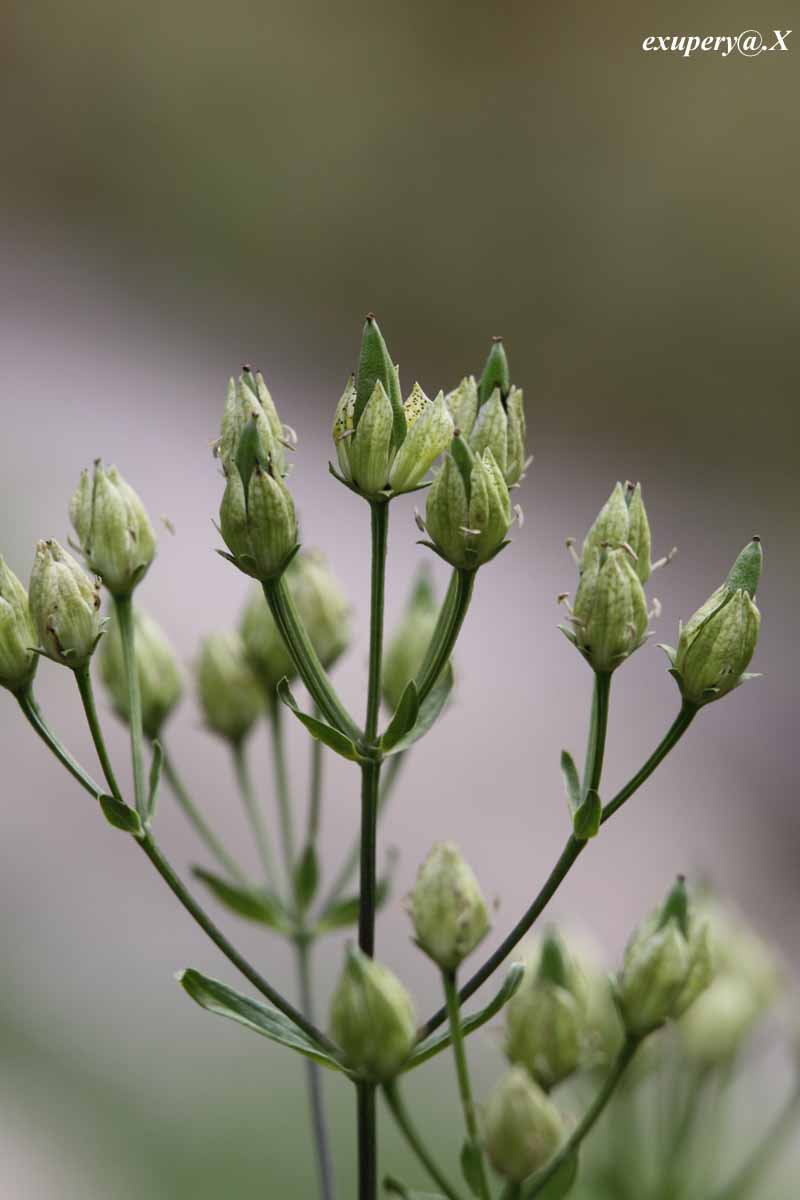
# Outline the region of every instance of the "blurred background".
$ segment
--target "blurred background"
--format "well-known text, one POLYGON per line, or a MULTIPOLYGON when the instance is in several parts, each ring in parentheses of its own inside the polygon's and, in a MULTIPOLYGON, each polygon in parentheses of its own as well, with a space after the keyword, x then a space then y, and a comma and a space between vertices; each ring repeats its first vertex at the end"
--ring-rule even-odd
MULTIPOLYGON (((707 875, 797 964, 800 818, 796 801, 797 535, 798 58, 800 48, 752 59, 642 53, 644 36, 791 26, 796 5, 776 2, 766 17, 749 3, 427 5, 186 3, 159 5, 43 2, 3 8, 0 128, 3 144, 0 488, 3 556, 26 579, 36 537, 67 538, 66 505, 82 467, 98 455, 118 465, 151 510, 174 523, 140 595, 189 663, 200 634, 237 621, 247 582, 213 553, 221 484, 211 453, 228 377, 245 359, 259 365, 300 443, 292 480, 307 543, 321 546, 351 593, 360 635, 338 674, 344 695, 360 705, 366 653, 368 511, 327 474, 333 409, 355 360, 364 312, 376 311, 407 388, 418 378, 430 395, 481 367, 491 335, 504 334, 515 381, 525 387, 533 467, 519 494, 527 519, 509 551, 483 572, 459 647, 457 703, 408 765, 382 837, 401 851, 395 895, 379 920, 379 954, 413 986, 422 1014, 438 1001, 435 974, 410 944, 401 900, 432 840, 456 839, 498 907, 493 938, 501 938, 558 855, 566 830, 558 751, 582 754, 591 685, 586 666, 557 630, 556 595, 575 584, 563 539, 583 534, 617 478, 643 480, 657 554, 679 546, 679 556, 651 585, 665 606, 655 640, 675 641, 676 626, 709 594, 754 531, 766 544, 758 681, 708 709, 671 759, 578 863, 552 913, 589 928, 615 963, 627 934, 680 870, 707 875)), ((144 864, 32 740, 10 697, 0 698, 4 828, 0 844, 3 986, 0 995, 0 1193, 38 1200, 313 1194, 301 1064, 288 1054, 194 1008, 171 976, 187 964, 241 986, 144 864)), ((678 700, 658 649, 648 647, 623 668, 614 687, 606 791, 622 783, 661 737, 678 700)), ((195 793, 232 844, 251 854, 225 748, 202 733, 191 698, 173 723, 172 746, 195 793)), ((330 764, 324 819, 325 860, 336 865, 356 829, 356 777, 346 764, 330 764)), ((445 1151, 460 1145, 449 1064, 438 1062, 409 1084, 420 1122, 435 1122, 445 1151)), ((389 616, 400 614, 420 550, 409 497, 392 506, 389 616)), ((68 673, 43 663, 38 697, 70 745, 95 769, 68 673)), ((342 1195, 352 1194, 353 1115, 345 1084, 328 1082, 342 1195)), ((268 933, 234 929, 267 975, 293 988, 291 957, 268 933)), ((171 802, 163 802, 159 836, 180 865, 203 860, 202 851, 171 802)), ((481 1096, 501 1069, 496 1036, 471 1042, 481 1096)), ((793 1195, 798 1146, 762 1189, 765 1200, 793 1195)), ((319 953, 318 984, 323 1008, 341 957, 334 938, 319 953)), ((307 742, 292 729, 297 806, 305 802, 307 742)), ((265 802, 271 800, 266 730, 251 746, 265 802)), ((405 1153, 385 1121, 383 1166, 403 1173, 405 1153)), ((762 1080, 767 1107, 786 1080, 780 1054, 762 1080)), ((108 712, 108 735, 122 766, 126 734, 108 712)))

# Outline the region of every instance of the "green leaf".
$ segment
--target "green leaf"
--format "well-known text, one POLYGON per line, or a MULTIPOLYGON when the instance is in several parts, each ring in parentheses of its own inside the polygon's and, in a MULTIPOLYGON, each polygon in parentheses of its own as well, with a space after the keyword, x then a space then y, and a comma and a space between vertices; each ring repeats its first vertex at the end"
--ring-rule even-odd
POLYGON ((307 908, 315 896, 319 881, 319 871, 317 854, 313 844, 309 842, 295 867, 295 892, 298 903, 303 910, 307 908))
POLYGON ((570 813, 573 819, 581 803, 581 788, 578 772, 571 754, 566 750, 562 750, 561 757, 561 765, 570 813))
MULTIPOLYGON (((468 1036, 493 1018, 513 996, 521 984, 525 973, 524 963, 517 962, 512 964, 508 974, 497 994, 484 1009, 463 1019, 462 1026, 464 1036, 468 1036)), ((412 1070, 444 1050, 452 1043, 449 1030, 432 1034, 420 1043, 404 1067, 404 1071, 412 1070)))
POLYGON ((463 1176, 473 1195, 480 1199, 483 1195, 483 1184, 482 1153, 477 1143, 468 1138, 464 1142, 460 1156, 460 1163, 463 1176))
POLYGON ((138 813, 132 808, 123 802, 108 794, 103 794, 98 798, 101 808, 108 822, 114 827, 141 839, 144 835, 144 830, 138 813))
POLYGON ((210 1012, 230 1019, 277 1043, 281 1044, 331 1069, 342 1070, 340 1064, 317 1044, 285 1015, 270 1005, 246 997, 218 981, 205 976, 193 969, 187 969, 175 977, 190 997, 201 1007, 210 1012))
POLYGON ((152 744, 152 757, 149 776, 147 811, 148 820, 152 820, 155 813, 163 760, 163 752, 159 740, 154 740, 152 744))
POLYGON ((360 757, 354 742, 343 733, 315 717, 301 711, 290 689, 288 680, 285 676, 278 685, 277 691, 279 698, 297 717, 307 729, 313 737, 322 742, 337 753, 351 761, 360 761, 360 757))
POLYGON ((258 922, 285 933, 293 933, 293 928, 277 898, 263 890, 232 883, 204 868, 196 866, 192 868, 192 874, 209 888, 219 902, 239 916, 258 922))
POLYGON ((446 1200, 440 1193, 434 1193, 414 1191, 409 1190, 402 1182, 391 1176, 387 1176, 384 1180, 384 1190, 389 1195, 401 1197, 404 1200, 446 1200))
POLYGON ((454 678, 452 666, 449 662, 443 669, 439 679, 419 706, 418 715, 411 729, 396 741, 389 753, 395 754, 407 749, 426 734, 431 728, 443 710, 452 690, 454 678))
MULTIPOLYGON (((335 901, 321 914, 314 931, 319 934, 328 932, 358 923, 360 903, 358 895, 354 895, 335 901)), ((375 902, 376 910, 383 906, 389 897, 391 881, 388 875, 377 881, 375 902)))
POLYGON ((396 710, 381 740, 381 745, 384 752, 390 751, 398 742, 402 738, 412 730, 419 716, 419 702, 415 682, 411 679, 406 686, 401 697, 396 710))
MULTIPOLYGON (((579 1163, 577 1150, 568 1156, 542 1189, 534 1192, 538 1200, 564 1200, 572 1190, 577 1180, 579 1163)), ((531 1184, 535 1185, 536 1176, 532 1176, 531 1184)))
POLYGON ((573 830, 575 837, 581 840, 587 840, 596 836, 599 831, 602 814, 602 803, 598 792, 590 788, 583 802, 573 815, 573 830))

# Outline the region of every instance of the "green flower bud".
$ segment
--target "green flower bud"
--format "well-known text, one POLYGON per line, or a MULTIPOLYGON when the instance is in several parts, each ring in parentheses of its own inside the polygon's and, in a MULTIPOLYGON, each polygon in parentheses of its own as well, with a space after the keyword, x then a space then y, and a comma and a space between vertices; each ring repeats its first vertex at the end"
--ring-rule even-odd
POLYGON ((643 584, 647 582, 652 572, 650 528, 642 496, 641 485, 628 483, 624 485, 618 482, 584 539, 580 568, 582 572, 590 565, 596 552, 600 552, 605 548, 628 547, 634 560, 636 573, 643 584))
POLYGON ((608 673, 616 668, 646 640, 649 614, 642 585, 632 565, 627 550, 611 549, 605 551, 591 550, 582 572, 570 620, 574 631, 563 630, 597 672, 608 673))
POLYGON ((382 685, 384 698, 392 711, 396 710, 407 684, 415 678, 421 667, 437 622, 438 610, 428 569, 419 569, 404 614, 388 642, 383 664, 382 685))
POLYGON ((479 383, 472 377, 465 377, 457 388, 447 396, 447 403, 458 431, 478 457, 489 448, 507 485, 511 488, 521 480, 527 466, 525 447, 526 424, 522 389, 510 385, 508 363, 501 339, 495 338, 479 383))
POLYGON ((454 971, 488 933, 490 926, 486 905, 478 883, 471 869, 453 843, 441 843, 434 846, 419 870, 415 887, 408 900, 418 946, 445 971, 454 971))
POLYGON ((199 702, 207 725, 211 730, 234 743, 240 742, 249 732, 264 710, 264 700, 261 688, 246 659, 241 636, 235 632, 220 632, 209 635, 202 641, 196 665, 196 681, 199 702))
POLYGON ((428 494, 426 516, 426 527, 435 549, 455 567, 472 570, 493 558, 504 545, 511 522, 511 508, 508 488, 491 451, 487 449, 481 456, 475 456, 463 438, 455 437, 441 468, 435 477, 428 494))
POLYGON ((524 1069, 515 1066, 507 1073, 496 1087, 487 1104, 485 1114, 485 1137, 487 1151, 491 1162, 497 1172, 514 1182, 520 1182, 545 1166, 559 1149, 565 1134, 563 1120, 558 1110, 542 1089, 529 1077, 524 1069))
POLYGON ((283 476, 287 473, 285 448, 287 441, 291 444, 292 432, 283 426, 261 373, 253 374, 249 367, 245 367, 237 382, 230 378, 219 440, 216 445, 216 450, 227 476, 235 467, 241 436, 252 419, 256 428, 258 457, 261 462, 270 465, 274 475, 283 476))
POLYGON ((15 693, 24 690, 31 682, 35 674, 38 660, 34 649, 37 639, 30 613, 27 591, 0 555, 0 685, 15 693))
POLYGON ((509 366, 502 337, 494 337, 478 386, 479 406, 485 405, 495 391, 499 392, 502 399, 506 400, 511 390, 509 366))
POLYGON ((280 474, 272 474, 269 465, 259 460, 255 427, 251 421, 240 441, 240 464, 231 468, 226 467, 226 485, 220 509, 220 531, 230 552, 229 558, 245 573, 263 581, 281 575, 296 548, 298 536, 295 508, 291 495, 280 474), (251 463, 247 461, 247 450, 253 450, 254 457, 251 463))
POLYGON ((713 974, 706 927, 698 924, 690 912, 684 883, 680 878, 662 908, 647 920, 637 931, 626 949, 622 973, 618 982, 618 995, 621 1011, 628 1031, 636 1036, 644 1036, 668 1020, 680 1017, 710 984, 713 974))
POLYGON ((156 538, 147 514, 137 494, 125 481, 113 465, 105 470, 98 459, 91 478, 87 469, 82 472, 79 484, 70 504, 70 518, 79 540, 82 552, 91 571, 98 576, 113 596, 128 596, 145 575, 155 556, 156 538))
POLYGON ((761 569, 762 553, 759 540, 754 538, 738 557, 725 584, 716 590, 681 629, 676 653, 665 647, 672 662, 672 669, 685 700, 696 705, 702 705, 722 697, 748 678, 745 673, 756 647, 760 626, 760 614, 754 599, 761 569))
POLYGON ((403 493, 417 488, 433 463, 446 448, 453 436, 453 420, 442 392, 432 402, 417 383, 406 401, 402 402, 398 375, 374 318, 369 316, 365 325, 357 378, 349 381, 336 410, 333 433, 340 471, 345 481, 369 498, 403 493))
MULTIPOLYGON (((183 689, 181 675, 175 652, 160 626, 148 615, 138 608, 134 612, 135 650, 142 710, 142 722, 145 735, 154 739, 158 737, 164 723, 179 702, 183 689)), ((123 721, 129 722, 129 706, 127 678, 121 637, 117 621, 113 619, 100 649, 100 665, 101 677, 109 692, 114 709, 123 721)))
POLYGON ((52 539, 37 543, 29 590, 30 613, 37 636, 39 649, 54 661, 77 671, 87 664, 103 632, 103 625, 100 614, 100 579, 92 580, 70 554, 63 549, 56 540, 52 539))
POLYGON ((537 963, 529 965, 523 984, 507 1006, 505 1052, 510 1062, 524 1066, 543 1088, 549 1089, 575 1071, 582 1061, 587 1010, 587 994, 585 982, 570 959, 559 937, 552 933, 544 941, 537 963))
MULTIPOLYGON (((286 571, 286 582, 320 660, 326 669, 330 668, 347 647, 350 636, 350 608, 340 587, 321 554, 315 551, 303 551, 292 559, 286 571)), ((297 672, 260 587, 253 591, 243 614, 240 628, 247 657, 252 669, 271 694, 283 678, 293 679, 297 672)))
POLYGON ((331 1035, 342 1050, 349 1066, 366 1079, 377 1082, 385 1081, 395 1076, 408 1057, 415 1043, 416 1025, 413 1003, 406 989, 393 973, 353 947, 349 946, 342 975, 332 998, 330 1020, 331 1035))
POLYGON ((468 439, 474 425, 478 411, 478 388, 474 375, 463 378, 457 388, 447 394, 446 399, 449 408, 456 428, 462 436, 468 439))

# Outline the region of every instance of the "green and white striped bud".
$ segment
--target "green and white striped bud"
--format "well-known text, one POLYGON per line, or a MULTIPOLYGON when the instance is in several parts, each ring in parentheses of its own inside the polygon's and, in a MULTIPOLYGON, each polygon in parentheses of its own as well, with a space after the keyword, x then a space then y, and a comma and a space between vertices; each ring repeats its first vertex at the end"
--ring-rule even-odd
MULTIPOLYGON (((175 652, 161 627, 147 614, 138 608, 134 610, 135 651, 142 711, 142 723, 145 734, 153 740, 158 737, 165 722, 180 701, 183 690, 182 678, 175 652)), ((112 620, 100 650, 100 665, 101 677, 109 693, 114 709, 123 721, 128 722, 130 715, 127 679, 121 635, 117 621, 112 620)))
POLYGON ((40 650, 54 661, 75 670, 85 668, 104 631, 100 613, 100 580, 90 578, 77 561, 54 540, 37 542, 29 589, 30 611, 40 650))
POLYGON ((37 639, 30 613, 27 591, 0 555, 0 686, 6 688, 15 693, 23 691, 31 683, 36 671, 38 657, 34 649, 37 639))
POLYGON ((415 887, 409 897, 409 907, 418 946, 444 971, 454 971, 485 937, 490 928, 487 908, 476 877, 453 843, 435 844, 419 870, 415 887))
POLYGON ((517 1184, 545 1166, 557 1152, 565 1136, 565 1129, 561 1114, 539 1085, 532 1080, 524 1069, 515 1066, 499 1081, 486 1106, 484 1118, 486 1148, 491 1162, 497 1172, 517 1184))
POLYGON ((505 545, 512 517, 508 488, 491 451, 487 449, 477 457, 463 439, 456 435, 428 492, 425 527, 432 541, 432 546, 448 563, 461 569, 474 570, 494 557, 505 545))
POLYGON ((626 549, 591 550, 582 571, 570 620, 572 630, 561 628, 598 673, 610 673, 643 644, 647 637, 649 614, 644 591, 626 549))
POLYGON ((238 381, 230 378, 219 440, 214 447, 227 476, 235 467, 241 436, 252 419, 256 427, 257 455, 262 464, 270 464, 272 475, 284 477, 287 473, 286 446, 293 444, 294 435, 288 427, 283 426, 272 398, 260 372, 254 374, 246 365, 238 381))
POLYGON ((392 361, 376 321, 370 315, 365 323, 357 378, 350 379, 336 410, 333 432, 340 472, 345 481, 368 498, 387 497, 418 488, 433 463, 447 447, 453 435, 453 420, 442 392, 431 401, 417 383, 406 400, 402 401, 397 369, 392 361))
POLYGON ((690 911, 684 882, 680 878, 663 906, 639 928, 626 949, 622 973, 618 981, 618 1001, 628 1032, 635 1036, 643 1036, 662 1025, 665 1021, 681 1017, 711 983, 713 972, 707 926, 698 922, 690 911))
POLYGON ((502 339, 495 338, 479 382, 472 377, 465 377, 454 391, 448 394, 447 401, 457 429, 478 456, 486 450, 490 449, 507 485, 511 488, 521 480, 528 464, 525 447, 526 431, 523 391, 510 383, 508 363, 502 339))
MULTIPOLYGON (((319 658, 325 668, 330 669, 347 647, 350 639, 350 607, 338 582, 319 551, 311 550, 298 552, 286 570, 286 583, 319 658)), ((293 679, 297 672, 260 587, 253 591, 243 614, 240 628, 247 657, 253 670, 268 691, 272 694, 282 678, 293 679)))
POLYGON ((240 743, 247 735, 264 710, 264 699, 262 690, 246 659, 242 640, 238 632, 215 632, 202 640, 196 666, 196 683, 199 702, 207 727, 235 745, 240 743))
POLYGON ((643 584, 649 580, 653 567, 651 556, 651 535, 640 484, 618 482, 585 537, 579 566, 582 573, 591 564, 596 553, 606 548, 615 548, 627 547, 631 553, 637 575, 643 584))
POLYGON ((348 1066, 365 1079, 382 1083, 396 1075, 407 1059, 414 1045, 416 1033, 416 1021, 413 1003, 407 990, 390 970, 351 946, 347 949, 344 969, 332 999, 330 1015, 330 1034, 343 1052, 348 1066))
POLYGON ((382 686, 384 698, 392 711, 396 710, 407 684, 415 678, 421 667, 437 623, 438 610, 429 571, 423 568, 417 573, 404 614, 390 637, 384 657, 382 676, 382 686))
POLYGON ((137 494, 122 477, 114 465, 106 469, 98 459, 91 474, 85 469, 70 504, 70 517, 88 567, 103 583, 114 596, 127 597, 143 578, 156 554, 156 538, 147 513, 137 494))
POLYGON ((587 1012, 588 994, 585 982, 568 955, 560 937, 555 933, 549 933, 543 942, 538 961, 528 967, 523 984, 507 1005, 506 1022, 505 1053, 511 1063, 524 1066, 543 1088, 549 1089, 573 1073, 582 1061, 587 1012))
POLYGON ((749 678, 746 672, 758 640, 760 625, 760 614, 755 599, 763 558, 760 540, 755 537, 737 558, 725 584, 718 588, 681 629, 677 651, 664 647, 672 664, 672 672, 686 701, 699 706, 720 698, 749 678))

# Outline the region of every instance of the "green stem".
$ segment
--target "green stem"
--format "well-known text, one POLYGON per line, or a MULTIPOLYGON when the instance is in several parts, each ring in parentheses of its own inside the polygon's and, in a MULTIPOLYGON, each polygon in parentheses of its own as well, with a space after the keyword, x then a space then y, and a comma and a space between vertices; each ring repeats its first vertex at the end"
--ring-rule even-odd
MULTIPOLYGON (((478 990, 504 962, 520 941, 527 933, 545 909, 581 853, 588 843, 571 835, 548 878, 531 904, 500 945, 460 990, 459 996, 461 1005, 478 990)), ((603 809, 601 824, 606 822, 637 791, 686 732, 698 709, 684 703, 670 729, 640 770, 603 809)), ((423 1040, 446 1020, 446 1008, 440 1008, 421 1029, 418 1039, 423 1040)))
POLYGON ((122 793, 115 776, 99 722, 89 668, 88 664, 74 673, 92 739, 105 777, 112 795, 118 800, 123 801, 122 793))
POLYGON ((299 674, 315 703, 329 722, 356 742, 360 741, 361 732, 344 707, 317 655, 295 605, 285 580, 282 576, 262 583, 264 594, 276 623, 299 674))
POLYGON ((248 885, 249 881, 241 868, 210 827, 192 799, 178 773, 172 757, 162 741, 162 769, 176 800, 197 833, 208 849, 231 878, 244 885, 248 885))
POLYGON ((457 639, 467 613, 473 592, 476 572, 456 568, 438 619, 425 660, 417 679, 417 690, 420 703, 424 700, 434 686, 451 657, 457 639))
POLYGON ((278 806, 281 849, 288 886, 288 894, 295 900, 295 873, 296 859, 293 821, 286 760, 282 705, 276 698, 269 707, 268 714, 271 736, 275 787, 278 806))
POLYGON ((148 792, 144 769, 142 716, 138 669, 135 654, 135 638, 132 595, 113 597, 121 638, 128 692, 129 722, 136 810, 144 822, 147 812, 148 792))
POLYGON ((418 1132, 412 1123, 405 1106, 401 1098, 397 1082, 391 1081, 383 1086, 384 1096, 395 1120, 410 1147, 435 1184, 449 1200, 461 1200, 459 1193, 449 1182, 435 1162, 418 1132))
POLYGON ((315 845, 318 839, 320 827, 324 756, 324 745, 318 738, 311 738, 311 753, 309 803, 307 818, 306 845, 315 845))
POLYGON ((541 1193, 547 1184, 570 1157, 574 1154, 591 1131, 609 1102, 619 1082, 638 1048, 638 1040, 628 1038, 624 1044, 615 1062, 593 1102, 571 1135, 547 1166, 533 1178, 523 1192, 524 1200, 530 1200, 541 1193))
MULTIPOLYGON (((335 1192, 333 1166, 322 1091, 322 1073, 318 1063, 307 1059, 306 1070, 308 1096, 316 1158, 321 1200, 333 1200, 335 1192)), ((314 1021, 313 996, 310 963, 311 942, 306 938, 296 940, 300 1001, 300 1007, 307 1019, 314 1021)))
POLYGON ((741 1166, 733 1179, 714 1194, 713 1200, 742 1200, 753 1193, 753 1189, 759 1178, 772 1162, 787 1138, 795 1129, 800 1116, 800 1088, 793 1094, 771 1128, 763 1135, 756 1148, 747 1161, 741 1166))
POLYGON ((73 777, 95 800, 103 794, 103 790, 77 762, 48 726, 34 697, 32 689, 29 685, 24 691, 16 694, 16 698, 24 715, 34 730, 57 759, 73 777))
POLYGON ((377 1133, 376 1088, 375 1084, 364 1082, 356 1082, 357 1098, 358 1175, 358 1200, 375 1200, 377 1193, 377 1133))
POLYGON ((370 634, 367 703, 365 727, 365 739, 369 745, 376 738, 381 698, 381 683, 383 648, 385 572, 388 536, 389 506, 387 502, 374 502, 370 503, 371 521, 371 547, 370 634))
POLYGON ((604 758, 608 724, 611 674, 595 672, 594 680, 591 722, 583 784, 583 798, 585 799, 589 792, 599 790, 604 758))
POLYGON ((231 743, 231 747, 237 781, 254 837, 260 858, 266 884, 275 891, 277 885, 277 877, 269 833, 265 823, 262 810, 255 793, 248 764, 244 739, 231 743))
POLYGON ((480 1143, 478 1123, 472 1092, 460 1015, 458 992, 455 971, 442 970, 442 975, 459 1091, 468 1139, 472 1146, 478 1170, 478 1183, 482 1200, 490 1200, 490 1193, 484 1158, 480 1143))

